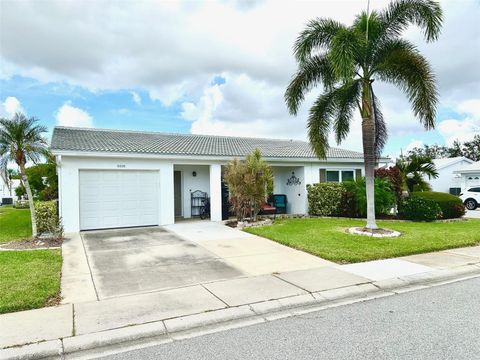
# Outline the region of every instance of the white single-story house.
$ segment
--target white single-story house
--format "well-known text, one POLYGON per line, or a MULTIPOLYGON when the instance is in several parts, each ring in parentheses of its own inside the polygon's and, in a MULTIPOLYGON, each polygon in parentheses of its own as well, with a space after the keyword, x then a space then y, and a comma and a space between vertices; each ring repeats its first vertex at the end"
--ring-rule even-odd
POLYGON ((464 166, 454 172, 460 177, 460 186, 462 191, 468 188, 476 186, 480 186, 480 161, 476 161, 478 162, 473 162, 468 165, 464 166))
POLYGON ((455 157, 449 158, 434 159, 433 161, 437 170, 439 175, 437 178, 425 179, 431 186, 433 191, 445 192, 458 195, 464 187, 462 184, 462 177, 456 172, 459 170, 473 163, 473 161, 464 157, 455 157))
POLYGON ((15 203, 15 201, 17 197, 15 192, 16 188, 20 186, 21 183, 19 179, 5 179, 4 176, 0 176, 0 204, 4 203, 7 204, 15 203), (7 183, 8 180, 8 185, 7 183))
POLYGON ((51 151, 56 156, 59 181, 59 212, 66 232, 75 232, 81 230, 171 224, 181 218, 190 218, 198 214, 198 194, 210 197, 211 221, 225 220, 225 210, 228 206, 228 192, 222 182, 222 167, 235 158, 241 159, 258 148, 274 170, 274 193, 287 195, 287 214, 305 214, 308 210, 306 185, 326 181, 337 182, 362 176, 364 169, 362 153, 330 147, 326 160, 318 160, 309 143, 301 141, 166 133, 56 127, 52 134, 51 151))

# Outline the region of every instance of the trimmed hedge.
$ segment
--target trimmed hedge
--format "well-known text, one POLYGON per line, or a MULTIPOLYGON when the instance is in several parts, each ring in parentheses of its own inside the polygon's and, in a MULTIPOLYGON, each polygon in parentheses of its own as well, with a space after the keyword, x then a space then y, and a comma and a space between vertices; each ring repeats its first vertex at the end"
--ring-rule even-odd
POLYGON ((425 199, 420 197, 411 196, 403 200, 399 209, 399 214, 401 218, 409 220, 420 221, 431 221, 443 218, 442 217, 442 211, 439 205, 434 201, 429 199, 425 199))
POLYGON ((309 214, 316 216, 337 216, 342 214, 342 205, 343 194, 347 191, 343 183, 316 183, 318 184, 307 185, 307 195, 309 207, 309 214))
POLYGON ((34 204, 37 226, 37 230, 39 234, 47 233, 52 235, 56 237, 63 237, 63 228, 61 224, 60 220, 58 216, 57 205, 57 201, 35 201, 34 204))
POLYGON ((442 212, 442 219, 449 219, 462 217, 465 213, 465 208, 462 201, 459 197, 447 193, 427 191, 428 192, 414 192, 410 195, 413 197, 425 199, 433 201, 438 204, 442 212))
POLYGON ((29 201, 27 200, 17 200, 15 203, 14 207, 17 209, 28 209, 29 207, 29 201))
MULTIPOLYGON (((309 214, 315 216, 335 216, 358 217, 365 217, 367 208, 366 199, 365 179, 361 178, 356 181, 349 181, 342 183, 320 183, 307 186, 309 210, 309 214)), ((375 181, 375 207, 377 215, 384 214, 389 214, 395 203, 395 199, 393 194, 390 189, 390 184, 388 179, 377 178, 375 181)))

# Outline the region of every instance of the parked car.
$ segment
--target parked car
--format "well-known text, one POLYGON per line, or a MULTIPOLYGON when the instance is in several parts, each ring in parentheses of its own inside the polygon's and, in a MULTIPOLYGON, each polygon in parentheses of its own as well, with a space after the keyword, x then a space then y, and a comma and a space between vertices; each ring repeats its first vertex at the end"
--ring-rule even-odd
POLYGON ((480 187, 471 187, 459 194, 460 199, 462 200, 465 206, 468 210, 474 210, 479 206, 480 202, 480 187))

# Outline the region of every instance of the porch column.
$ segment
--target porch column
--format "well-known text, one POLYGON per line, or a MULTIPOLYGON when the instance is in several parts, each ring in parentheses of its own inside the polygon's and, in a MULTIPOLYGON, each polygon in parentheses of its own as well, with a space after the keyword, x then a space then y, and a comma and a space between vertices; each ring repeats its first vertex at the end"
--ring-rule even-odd
POLYGON ((217 164, 212 164, 209 168, 210 190, 210 203, 211 221, 222 221, 222 209, 221 186, 221 165, 217 164))
POLYGON ((173 172, 174 168, 172 163, 167 163, 160 166, 159 202, 160 210, 160 214, 159 225, 166 225, 175 223, 174 206, 174 187, 173 172))

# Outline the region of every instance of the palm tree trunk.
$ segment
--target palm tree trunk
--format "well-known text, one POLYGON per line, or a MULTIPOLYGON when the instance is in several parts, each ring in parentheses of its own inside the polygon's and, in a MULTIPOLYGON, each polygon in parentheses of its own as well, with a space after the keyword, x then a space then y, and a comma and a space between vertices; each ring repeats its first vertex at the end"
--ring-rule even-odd
POLYGON ((28 198, 31 217, 32 229, 32 234, 35 238, 37 235, 37 229, 35 212, 32 193, 26 173, 24 165, 21 165, 20 168, 21 175, 23 184, 24 184, 27 194, 28 198))
POLYGON ((362 96, 362 103, 363 107, 362 112, 362 134, 365 170, 366 189, 367 207, 367 223, 366 228, 371 229, 377 229, 375 214, 374 182, 375 156, 375 126, 374 113, 372 109, 371 95, 370 97, 369 85, 364 88, 362 96))
POLYGON ((376 229, 377 227, 375 217, 374 185, 375 152, 374 146, 375 130, 375 126, 372 117, 362 119, 362 127, 363 145, 365 169, 366 190, 367 204, 367 223, 366 227, 369 229, 376 229))

